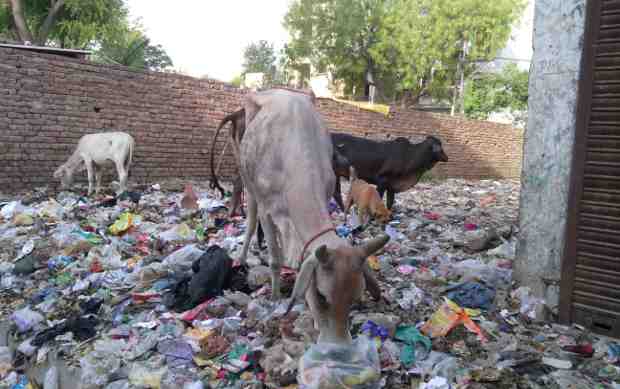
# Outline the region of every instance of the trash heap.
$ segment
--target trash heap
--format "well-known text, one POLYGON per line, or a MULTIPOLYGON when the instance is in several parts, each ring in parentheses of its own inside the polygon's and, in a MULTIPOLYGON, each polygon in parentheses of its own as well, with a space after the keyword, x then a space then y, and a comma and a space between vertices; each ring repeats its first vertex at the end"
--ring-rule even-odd
MULTIPOLYGON (((267 265, 268 253, 254 245, 246 268, 236 262, 246 224, 242 217, 228 218, 227 204, 201 185, 177 183, 138 187, 117 197, 110 195, 88 198, 73 192, 49 193, 42 191, 0 200, 0 388, 112 388, 295 388, 328 387, 323 380, 333 358, 344 358, 351 363, 341 382, 329 383, 330 387, 355 388, 365 387, 445 389, 452 388, 593 388, 620 387, 620 345, 577 326, 564 327, 547 320, 558 312, 511 281, 517 232, 519 185, 512 181, 450 181, 420 183, 413 191, 398 195, 392 222, 384 227, 374 224, 359 226, 354 215, 345 223, 343 214, 331 203, 333 220, 339 234, 356 245, 384 230, 392 238, 381 252, 368 260, 381 286, 385 300, 375 302, 367 294, 351 313, 355 352, 314 346, 317 335, 309 310, 301 302, 285 317, 287 299, 277 302, 270 301, 270 271, 267 265), (377 382, 371 386, 361 385, 368 376, 377 382)), ((282 272, 282 294, 289 297, 297 272, 286 267, 282 272)))

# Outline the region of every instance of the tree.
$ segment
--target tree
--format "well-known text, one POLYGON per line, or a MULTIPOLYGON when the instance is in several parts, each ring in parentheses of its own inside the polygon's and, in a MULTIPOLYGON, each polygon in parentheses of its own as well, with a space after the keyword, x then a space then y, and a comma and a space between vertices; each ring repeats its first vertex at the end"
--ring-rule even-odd
POLYGON ((238 88, 240 88, 242 83, 242 76, 240 75, 236 75, 230 82, 232 85, 238 88))
POLYGON ((272 74, 274 71, 276 58, 273 45, 264 40, 257 41, 259 42, 252 43, 245 48, 243 55, 244 59, 243 68, 243 74, 248 73, 259 73, 272 74))
POLYGON ((453 87, 459 82, 461 72, 464 78, 470 75, 477 61, 491 60, 508 39, 513 22, 518 18, 525 5, 523 0, 499 0, 491 2, 482 0, 293 0, 285 17, 284 24, 290 35, 288 54, 294 64, 308 58, 318 70, 331 68, 336 78, 344 80, 347 86, 347 93, 363 89, 366 96, 370 82, 374 84, 383 99, 403 99, 409 103, 415 103, 424 93, 440 98, 450 97, 453 87))
POLYGON ((168 69, 173 66, 172 61, 163 48, 159 45, 151 45, 150 40, 145 34, 140 26, 136 26, 123 28, 104 38, 95 52, 95 60, 101 62, 118 64, 130 67, 148 69, 154 71, 163 71, 168 69))
POLYGON ((309 60, 320 73, 330 68, 336 77, 345 81, 347 94, 352 94, 354 90, 359 94, 360 90, 366 96, 370 83, 379 81, 376 76, 379 70, 370 51, 377 42, 377 36, 385 8, 386 0, 293 0, 285 17, 284 26, 289 32, 291 38, 287 47, 287 54, 290 58, 292 67, 298 66, 305 60, 309 60))
POLYGON ((466 79, 475 70, 477 63, 492 60, 507 41, 513 24, 522 13, 525 3, 521 0, 498 0, 491 2, 484 0, 394 0, 384 19, 379 34, 379 41, 372 53, 376 61, 385 67, 392 66, 399 81, 397 88, 414 102, 427 93, 439 98, 447 98, 451 93, 462 93, 457 86, 461 78, 466 79))
POLYGON ((468 82, 465 91, 464 103, 465 113, 468 117, 478 119, 487 119, 491 113, 501 111, 522 112, 527 111, 529 72, 519 70, 515 64, 510 64, 505 66, 500 73, 489 73, 481 75, 468 82))
POLYGON ((123 26, 127 16, 127 11, 123 0, 0 0, 0 35, 12 40, 40 45, 52 45, 61 47, 86 48, 94 41, 100 39, 111 31, 123 26))

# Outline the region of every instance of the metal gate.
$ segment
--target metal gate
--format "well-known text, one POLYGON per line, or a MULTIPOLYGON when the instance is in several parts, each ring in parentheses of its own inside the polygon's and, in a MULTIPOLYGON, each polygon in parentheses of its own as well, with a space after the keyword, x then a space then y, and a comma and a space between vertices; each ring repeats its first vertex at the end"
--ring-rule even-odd
POLYGON ((604 335, 620 337, 620 0, 588 0, 581 75, 579 87, 579 97, 567 225, 566 244, 563 261, 560 303, 560 320, 565 323, 576 322, 604 335))

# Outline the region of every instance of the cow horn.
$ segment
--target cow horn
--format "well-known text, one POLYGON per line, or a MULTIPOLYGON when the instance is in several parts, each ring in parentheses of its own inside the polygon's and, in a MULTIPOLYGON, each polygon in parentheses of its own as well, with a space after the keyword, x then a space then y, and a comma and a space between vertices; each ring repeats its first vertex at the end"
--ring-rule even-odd
POLYGON ((383 247, 389 240, 390 239, 388 235, 384 234, 382 234, 382 235, 371 240, 366 243, 362 246, 362 248, 365 254, 365 256, 367 256, 371 255, 383 247))
POLYGON ((362 270, 365 280, 366 288, 374 300, 378 301, 381 297, 381 292, 380 287, 371 270, 366 260, 363 265, 362 270))
POLYGON ((293 290, 290 301, 285 314, 286 316, 290 311, 295 303, 299 298, 303 298, 314 276, 316 268, 318 264, 318 259, 314 256, 303 262, 303 263, 297 277, 293 290))

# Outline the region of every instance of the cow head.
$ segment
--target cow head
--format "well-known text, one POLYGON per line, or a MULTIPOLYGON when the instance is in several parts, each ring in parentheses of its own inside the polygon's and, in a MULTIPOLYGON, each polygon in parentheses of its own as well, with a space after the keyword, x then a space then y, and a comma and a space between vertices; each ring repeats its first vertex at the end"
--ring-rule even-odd
POLYGON ((72 184, 73 180, 73 169, 70 168, 65 165, 62 165, 54 172, 53 177, 57 179, 60 179, 61 183, 61 187, 62 189, 66 189, 72 184))
POLYGON ((379 299, 381 294, 379 287, 365 259, 380 249, 389 241, 388 235, 382 235, 360 246, 355 247, 343 246, 333 249, 328 248, 323 245, 316 249, 313 256, 306 260, 302 265, 296 281, 289 306, 289 311, 295 301, 305 296, 316 323, 320 331, 319 342, 347 343, 351 341, 349 330, 349 315, 352 304, 361 298, 365 286, 375 299, 379 299))
POLYGON ((433 136, 427 136, 426 140, 431 146, 431 150, 433 157, 434 160, 444 162, 448 162, 448 157, 443 150, 441 140, 433 136))

